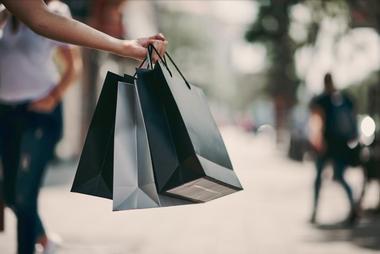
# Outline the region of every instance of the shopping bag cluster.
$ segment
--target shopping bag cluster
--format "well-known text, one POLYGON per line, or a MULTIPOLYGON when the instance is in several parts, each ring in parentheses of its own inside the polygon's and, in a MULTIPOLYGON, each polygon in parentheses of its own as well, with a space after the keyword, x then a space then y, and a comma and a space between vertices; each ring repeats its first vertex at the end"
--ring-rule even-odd
POLYGON ((169 55, 153 64, 150 58, 155 50, 151 44, 148 48, 148 68, 138 68, 134 76, 125 75, 121 76, 108 72, 89 128, 71 191, 113 200, 113 211, 179 205, 207 202, 240 191, 242 187, 233 169, 228 153, 216 124, 210 112, 205 95, 201 89, 189 83, 169 55))

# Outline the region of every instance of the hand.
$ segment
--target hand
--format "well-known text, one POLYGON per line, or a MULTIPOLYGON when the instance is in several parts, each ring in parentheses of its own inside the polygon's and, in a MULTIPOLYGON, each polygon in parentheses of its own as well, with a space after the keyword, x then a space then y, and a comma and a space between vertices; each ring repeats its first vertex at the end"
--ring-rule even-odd
MULTIPOLYGON (((139 60, 143 60, 146 57, 147 53, 147 48, 149 44, 153 44, 153 45, 157 50, 160 54, 162 57, 165 53, 168 42, 164 36, 160 33, 153 36, 146 38, 141 38, 136 40, 128 41, 123 41, 123 49, 122 55, 128 55, 128 56, 139 60), (123 54, 124 52, 127 54, 123 54)), ((152 61, 156 62, 159 60, 159 56, 155 53, 154 52, 152 61)))
POLYGON ((37 112, 45 113, 49 113, 53 111, 57 105, 58 103, 58 101, 53 95, 49 94, 49 95, 43 98, 33 102, 29 105, 29 110, 37 112))
POLYGON ((324 141, 323 142, 323 137, 321 136, 317 136, 319 137, 316 137, 311 140, 311 144, 315 150, 318 154, 324 154, 326 150, 326 145, 324 141))

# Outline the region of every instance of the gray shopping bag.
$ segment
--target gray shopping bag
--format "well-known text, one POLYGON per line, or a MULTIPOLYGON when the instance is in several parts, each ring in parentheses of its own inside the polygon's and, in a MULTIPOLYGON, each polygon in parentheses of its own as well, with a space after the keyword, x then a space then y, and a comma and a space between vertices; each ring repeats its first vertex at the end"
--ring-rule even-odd
MULTIPOLYGON (((140 101, 135 84, 119 82, 116 111, 114 137, 114 168, 113 195, 113 210, 116 211, 132 209, 151 208, 158 207, 190 204, 192 202, 158 194, 155 182, 150 150, 148 142, 145 124, 142 113, 140 101)), ((130 75, 125 77, 131 79, 130 75)))
POLYGON ((161 206, 155 184, 152 165, 145 127, 135 85, 130 83, 119 82, 118 90, 114 137, 114 170, 113 193, 113 210, 122 210, 138 208, 148 208, 161 206))

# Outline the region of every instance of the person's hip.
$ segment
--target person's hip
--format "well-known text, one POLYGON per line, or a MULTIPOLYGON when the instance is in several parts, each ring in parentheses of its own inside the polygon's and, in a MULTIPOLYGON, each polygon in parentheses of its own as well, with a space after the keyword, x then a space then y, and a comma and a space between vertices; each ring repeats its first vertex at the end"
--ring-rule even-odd
POLYGON ((62 133, 62 105, 58 104, 53 111, 49 112, 40 112, 34 111, 30 109, 30 101, 12 104, 0 102, 0 133, 2 129, 10 129, 14 128, 18 129, 33 128, 39 128, 41 127, 55 134, 56 138, 59 139, 62 133))

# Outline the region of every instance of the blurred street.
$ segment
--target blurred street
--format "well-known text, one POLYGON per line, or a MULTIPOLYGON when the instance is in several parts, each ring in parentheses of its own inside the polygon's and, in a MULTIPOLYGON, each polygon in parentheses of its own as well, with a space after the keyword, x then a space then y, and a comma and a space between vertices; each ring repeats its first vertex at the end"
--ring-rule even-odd
MULTIPOLYGON (((135 254, 194 254, 247 254, 256 253, 323 254, 380 253, 380 219, 366 216, 354 229, 341 228, 336 223, 345 218, 348 211, 348 205, 343 192, 340 187, 329 179, 324 182, 322 191, 320 213, 318 218, 322 225, 314 227, 307 223, 311 209, 312 185, 314 169, 310 162, 300 163, 291 162, 276 148, 270 135, 262 134, 256 137, 231 127, 224 127, 222 132, 234 166, 245 190, 206 204, 178 207, 119 212, 112 212, 111 201, 69 192, 74 175, 77 163, 69 163, 51 166, 41 193, 40 206, 45 207, 41 212, 48 231, 58 234, 63 238, 63 244, 58 253, 69 254, 93 253, 106 254, 130 253, 135 254)), ((6 210, 6 231, 0 235, 1 254, 15 254, 15 220, 12 213, 6 210)), ((347 174, 349 182, 354 186, 355 196, 359 193, 362 179, 360 171, 352 169, 347 174)), ((364 203, 367 207, 376 202, 377 186, 371 186, 364 203)))

